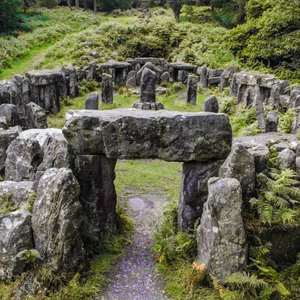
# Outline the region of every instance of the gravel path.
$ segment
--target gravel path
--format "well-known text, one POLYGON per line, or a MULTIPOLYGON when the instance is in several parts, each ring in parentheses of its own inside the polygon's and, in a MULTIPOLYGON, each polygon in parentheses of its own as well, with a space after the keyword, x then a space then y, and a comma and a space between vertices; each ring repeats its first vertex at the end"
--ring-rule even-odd
POLYGON ((134 191, 129 193, 124 197, 117 200, 124 204, 128 204, 128 212, 135 222, 135 229, 132 244, 124 250, 125 253, 107 279, 107 287, 105 293, 93 300, 167 300, 171 299, 164 291, 164 281, 156 271, 155 262, 155 258, 151 252, 154 242, 154 234, 157 225, 162 218, 163 207, 167 204, 167 197, 161 193, 143 194, 134 191))

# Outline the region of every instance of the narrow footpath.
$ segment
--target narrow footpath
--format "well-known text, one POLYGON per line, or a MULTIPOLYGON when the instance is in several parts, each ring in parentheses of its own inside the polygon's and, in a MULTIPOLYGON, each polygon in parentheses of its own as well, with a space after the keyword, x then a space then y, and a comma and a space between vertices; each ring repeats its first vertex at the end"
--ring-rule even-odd
POLYGON ((132 244, 125 249, 124 254, 118 262, 113 270, 107 279, 107 286, 105 292, 93 300, 167 300, 172 299, 164 292, 164 281, 156 270, 155 263, 155 258, 151 250, 154 244, 154 235, 157 225, 161 221, 164 207, 167 203, 167 197, 160 193, 146 194, 140 194, 135 191, 129 193, 123 198, 117 200, 123 203, 128 203, 128 213, 135 223, 135 228, 133 236, 132 244))

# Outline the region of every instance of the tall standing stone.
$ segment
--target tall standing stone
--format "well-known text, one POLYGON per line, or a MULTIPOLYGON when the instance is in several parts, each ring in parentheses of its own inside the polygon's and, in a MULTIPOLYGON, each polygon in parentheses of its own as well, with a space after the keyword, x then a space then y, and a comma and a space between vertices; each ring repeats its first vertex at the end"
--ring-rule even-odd
POLYGON ((210 178, 218 176, 218 171, 224 160, 211 160, 213 161, 199 162, 187 162, 183 163, 182 171, 182 175, 180 187, 179 198, 179 206, 178 221, 179 231, 185 232, 189 232, 189 230, 193 230, 195 223, 202 215, 204 203, 207 201, 208 193, 207 183, 210 178))
POLYGON ((136 87, 137 85, 137 78, 136 78, 137 76, 136 71, 133 70, 129 72, 127 76, 126 86, 132 88, 136 87))
POLYGON ((200 79, 199 83, 201 88, 207 88, 208 86, 208 74, 207 74, 208 72, 207 67, 202 67, 200 68, 199 68, 197 72, 200 77, 200 79))
POLYGON ((80 190, 79 185, 71 170, 64 168, 59 169, 51 168, 46 171, 40 180, 37 192, 37 198, 33 206, 32 225, 35 247, 39 251, 42 261, 50 265, 53 270, 63 272, 73 271, 78 268, 84 257, 84 253, 82 239, 80 233, 80 228, 82 221, 82 207, 79 202, 79 194, 80 190))
POLYGON ((200 264, 205 264, 210 275, 213 275, 220 281, 221 285, 225 283, 226 277, 236 272, 243 272, 245 268, 246 258, 247 253, 246 248, 245 233, 242 216, 242 190, 239 181, 233 178, 222 179, 214 177, 208 181, 208 199, 204 206, 204 210, 202 216, 200 225, 197 230, 198 257, 196 261, 200 264))
POLYGON ((90 110, 98 110, 99 108, 99 93, 97 92, 92 92, 94 93, 90 93, 85 100, 85 109, 90 110))
POLYGON ((146 67, 143 71, 142 75, 141 84, 141 95, 140 102, 144 103, 146 102, 148 103, 152 103, 156 102, 156 79, 157 77, 155 72, 147 68, 146 67))
POLYGON ((116 195, 114 183, 115 175, 114 171, 116 160, 110 159, 103 155, 76 155, 74 163, 74 173, 80 185, 80 202, 83 208, 83 221, 81 231, 83 242, 91 247, 94 252, 100 253, 102 244, 101 244, 105 237, 110 236, 115 233, 116 225, 116 195))
POLYGON ((254 99, 256 115, 258 123, 259 128, 263 129, 264 131, 265 127, 265 121, 264 110, 263 101, 261 93, 260 88, 259 86, 255 86, 254 93, 254 99))
POLYGON ((89 63, 87 70, 86 77, 86 81, 91 81, 95 80, 97 73, 97 67, 96 62, 93 61, 89 63))
POLYGON ((111 75, 107 74, 103 73, 105 74, 102 74, 102 78, 101 93, 101 100, 103 104, 112 104, 113 102, 113 79, 111 75))
POLYGON ((186 91, 187 95, 187 103, 193 104, 196 105, 197 97, 198 79, 196 76, 190 75, 188 76, 187 89, 186 91))
POLYGON ((278 131, 279 117, 278 113, 274 111, 269 111, 267 115, 265 127, 265 131, 266 133, 271 132, 276 132, 278 131))

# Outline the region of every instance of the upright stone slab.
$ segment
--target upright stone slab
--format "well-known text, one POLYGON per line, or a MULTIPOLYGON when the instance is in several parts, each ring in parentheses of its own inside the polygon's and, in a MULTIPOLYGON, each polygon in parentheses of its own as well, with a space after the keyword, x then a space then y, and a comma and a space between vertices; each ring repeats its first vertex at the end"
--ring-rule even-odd
POLYGON ((35 128, 40 129, 44 129, 48 128, 47 120, 47 116, 45 110, 33 102, 31 102, 26 105, 27 124, 29 129, 35 128))
POLYGON ((183 164, 182 173, 179 196, 179 201, 178 222, 179 230, 183 232, 188 232, 194 229, 195 222, 202 216, 203 208, 204 203, 207 201, 208 193, 207 183, 210 178, 218 176, 218 171, 224 160, 211 160, 213 161, 201 162, 187 162, 183 164))
POLYGON ((143 71, 142 75, 141 84, 141 95, 140 102, 145 103, 145 102, 150 103, 148 102, 152 103, 156 102, 156 79, 157 77, 155 72, 147 68, 146 67, 143 71))
POLYGON ((35 247, 39 252, 43 262, 49 264, 54 271, 65 272, 76 271, 83 259, 84 253, 82 240, 80 232, 80 228, 82 221, 82 207, 79 202, 79 196, 80 190, 79 185, 71 170, 63 168, 59 169, 53 168, 46 171, 40 181, 37 192, 37 198, 33 206, 32 225, 35 247))
POLYGON ((103 239, 115 233, 116 225, 116 195, 114 183, 115 175, 114 171, 116 160, 110 159, 103 155, 76 155, 74 162, 74 173, 80 185, 80 202, 83 208, 83 221, 81 231, 84 243, 92 247, 93 251, 100 253, 103 239))
POLYGON ((68 93, 71 98, 75 98, 79 96, 79 87, 77 78, 77 74, 75 69, 72 64, 69 64, 66 68, 62 68, 62 72, 65 74, 66 78, 67 85, 68 89, 68 93))
POLYGON ((197 230, 197 237, 198 251, 197 262, 200 264, 205 264, 208 269, 209 274, 213 275, 219 280, 221 284, 225 283, 226 277, 236 272, 243 272, 245 269, 247 254, 245 235, 242 216, 242 190, 238 180, 231 178, 223 179, 214 177, 208 181, 208 199, 204 206, 204 210, 202 216, 200 225, 197 230))
POLYGON ((127 77, 126 86, 132 88, 136 87, 137 85, 136 71, 133 70, 129 72, 127 77))
POLYGON ((85 109, 90 110, 98 110, 99 108, 99 93, 97 92, 92 92, 94 93, 90 93, 85 100, 85 109))
POLYGON ((19 125, 21 125, 20 120, 20 119, 16 106, 11 104, 3 104, 1 105, 0 106, 0 117, 5 117, 6 123, 8 127, 13 127, 19 125))
POLYGON ((64 135, 68 142, 68 146, 69 150, 72 155, 105 155, 109 158, 116 159, 129 159, 156 158, 168 161, 207 161, 213 159, 225 159, 228 155, 231 149, 232 137, 232 129, 227 114, 213 114, 200 112, 196 113, 186 113, 162 110, 158 111, 149 111, 130 109, 114 109, 116 110, 96 111, 83 110, 73 111, 68 111, 66 115, 66 122, 63 131, 64 135))
POLYGON ((201 88, 207 88, 208 86, 208 74, 207 67, 200 67, 202 68, 198 68, 197 74, 200 76, 200 80, 199 83, 201 88))
POLYGON ((198 78, 195 76, 189 75, 188 78, 186 93, 187 93, 187 103, 188 103, 196 105, 197 99, 197 94, 198 82, 198 78))
POLYGON ((219 177, 226 178, 236 178, 240 183, 242 188, 243 194, 243 198, 246 208, 249 204, 249 200, 255 196, 255 164, 253 156, 240 144, 234 144, 231 152, 224 163, 221 167, 219 171, 219 177))
POLYGON ((277 112, 273 111, 269 111, 267 115, 267 116, 265 124, 265 131, 266 133, 271 132, 277 132, 278 130, 279 120, 279 116, 277 112))
POLYGON ((23 271, 25 267, 25 263, 17 260, 17 255, 20 251, 25 250, 29 250, 33 248, 32 236, 31 223, 31 214, 26 210, 19 210, 17 211, 8 213, 4 216, 0 217, 0 280, 12 279, 13 275, 19 275, 23 271))
POLYGON ((265 127, 265 120, 264 111, 263 100, 259 86, 255 86, 254 94, 255 92, 254 99, 256 115, 258 123, 259 128, 263 129, 264 131, 265 127))
POLYGON ((113 80, 111 75, 107 74, 103 73, 105 74, 102 74, 101 94, 101 100, 103 104, 112 104, 113 102, 113 80))
POLYGON ((280 169, 283 170, 288 168, 289 169, 296 170, 296 154, 290 149, 287 148, 281 152, 280 153, 278 156, 277 161, 277 163, 280 169))
POLYGON ((219 104, 217 99, 214 95, 210 95, 212 96, 207 97, 203 103, 203 111, 206 112, 218 113, 219 111, 219 104))
POLYGON ((91 81, 95 80, 96 79, 97 71, 97 66, 96 62, 93 61, 89 63, 87 70, 86 77, 86 81, 90 82, 91 81))

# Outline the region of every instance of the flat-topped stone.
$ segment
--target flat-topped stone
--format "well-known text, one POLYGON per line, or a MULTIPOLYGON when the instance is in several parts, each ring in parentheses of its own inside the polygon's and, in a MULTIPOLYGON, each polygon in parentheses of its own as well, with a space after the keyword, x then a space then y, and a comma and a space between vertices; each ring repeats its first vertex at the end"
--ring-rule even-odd
POLYGON ((66 112, 66 122, 63 133, 68 143, 69 149, 73 155, 98 155, 105 154, 108 158, 119 159, 131 159, 156 158, 168 161, 206 161, 212 159, 225 159, 230 154, 232 139, 232 129, 227 115, 223 114, 203 113, 186 113, 162 110, 160 111, 145 111, 134 109, 116 109, 107 111, 74 110, 66 112))
POLYGON ((131 64, 127 62, 121 62, 113 60, 111 60, 105 63, 101 64, 101 67, 112 68, 126 68, 131 66, 131 64))
POLYGON ((30 80, 31 84, 38 85, 46 85, 58 82, 65 79, 64 75, 60 70, 56 70, 52 69, 53 70, 36 70, 27 72, 25 75, 30 80))
POLYGON ((191 64, 179 61, 178 62, 172 63, 169 65, 177 69, 184 70, 192 70, 196 68, 197 67, 191 64))
POLYGON ((253 86, 257 85, 261 87, 272 88, 273 84, 277 83, 276 82, 276 79, 274 75, 268 74, 257 73, 247 72, 242 71, 242 72, 234 74, 234 79, 236 82, 236 84, 240 84, 249 86, 253 86))

